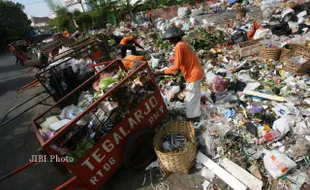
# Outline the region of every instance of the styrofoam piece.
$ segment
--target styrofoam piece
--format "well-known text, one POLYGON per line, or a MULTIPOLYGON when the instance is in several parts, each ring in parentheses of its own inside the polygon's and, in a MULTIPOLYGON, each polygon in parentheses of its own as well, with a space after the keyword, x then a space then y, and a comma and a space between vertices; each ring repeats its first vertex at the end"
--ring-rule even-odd
POLYGON ((244 184, 250 189, 253 190, 261 190, 263 185, 263 182, 245 170, 233 162, 226 158, 220 160, 220 165, 225 168, 224 169, 230 173, 244 184))
POLYGON ((49 125, 49 129, 54 130, 52 131, 57 131, 58 130, 64 126, 72 120, 66 119, 62 119, 64 120, 61 120, 49 125))
POLYGON ((196 159, 213 172, 226 183, 235 190, 246 190, 247 188, 246 186, 229 173, 221 167, 206 156, 200 152, 198 152, 196 159))

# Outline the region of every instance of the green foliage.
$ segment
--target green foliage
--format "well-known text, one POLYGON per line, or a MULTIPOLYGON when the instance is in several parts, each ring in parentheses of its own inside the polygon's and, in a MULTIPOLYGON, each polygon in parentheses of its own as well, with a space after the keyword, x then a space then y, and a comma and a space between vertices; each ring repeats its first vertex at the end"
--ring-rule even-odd
POLYGON ((123 1, 121 6, 117 8, 116 12, 117 12, 116 16, 118 20, 122 20, 125 19, 125 18, 127 14, 130 18, 134 18, 134 13, 138 12, 139 11, 139 7, 140 7, 143 5, 141 4, 142 0, 139 0, 132 5, 130 4, 130 0, 126 0, 124 3, 123 1))
POLYGON ((195 29, 190 31, 190 32, 185 38, 185 40, 189 42, 196 50, 202 50, 200 49, 208 50, 214 47, 215 44, 225 45, 228 38, 227 33, 226 35, 223 31, 212 28, 210 28, 206 30, 202 28, 197 28, 195 29))
POLYGON ((0 41, 9 40, 13 40, 22 38, 29 34, 32 31, 31 22, 27 17, 27 15, 23 12, 24 6, 18 3, 14 3, 10 1, 0 1, 0 41))
POLYGON ((89 13, 83 13, 79 15, 76 20, 77 20, 77 22, 79 26, 84 28, 86 31, 92 24, 92 15, 89 13))

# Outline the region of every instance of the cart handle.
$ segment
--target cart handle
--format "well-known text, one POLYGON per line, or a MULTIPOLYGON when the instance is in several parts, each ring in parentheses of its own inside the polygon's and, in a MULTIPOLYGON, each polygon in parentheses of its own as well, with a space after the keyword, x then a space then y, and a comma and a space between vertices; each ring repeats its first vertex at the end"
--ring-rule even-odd
POLYGON ((20 166, 20 167, 16 169, 1 177, 0 178, 0 182, 1 182, 20 172, 25 169, 33 165, 35 165, 39 162, 30 162, 22 166, 20 166))
POLYGON ((50 106, 52 105, 50 105, 42 103, 51 97, 51 95, 49 95, 44 98, 37 103, 29 107, 22 112, 17 115, 14 117, 7 120, 6 119, 9 114, 16 109, 27 103, 33 99, 40 96, 41 94, 48 93, 45 90, 41 92, 37 94, 36 94, 30 98, 19 104, 13 107, 7 112, 3 118, 0 123, 0 127, 1 127, 18 117, 24 113, 28 111, 36 106, 40 104, 50 106))

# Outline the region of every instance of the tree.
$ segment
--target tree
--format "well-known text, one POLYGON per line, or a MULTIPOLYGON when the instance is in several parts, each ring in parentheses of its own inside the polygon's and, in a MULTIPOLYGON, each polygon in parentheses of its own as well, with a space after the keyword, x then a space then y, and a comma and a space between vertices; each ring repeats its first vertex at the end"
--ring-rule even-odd
POLYGON ((18 3, 14 3, 10 1, 0 1, 0 41, 9 40, 14 40, 22 38, 29 34, 32 31, 31 22, 27 17, 27 16, 23 11, 24 7, 22 4, 18 3))
MULTIPOLYGON (((52 12, 56 14, 56 18, 50 21, 50 24, 54 26, 60 31, 66 30, 73 31, 73 14, 69 12, 67 8, 65 7, 60 3, 56 1, 52 0, 45 0, 49 8, 52 12)), ((79 13, 74 13, 77 14, 79 13)))
POLYGON ((118 9, 117 19, 118 18, 120 20, 124 19, 127 16, 125 15, 129 15, 132 18, 134 18, 134 13, 137 12, 139 7, 142 6, 141 2, 143 1, 141 0, 136 1, 133 5, 130 2, 130 0, 126 0, 126 1, 122 3, 122 4, 118 9))

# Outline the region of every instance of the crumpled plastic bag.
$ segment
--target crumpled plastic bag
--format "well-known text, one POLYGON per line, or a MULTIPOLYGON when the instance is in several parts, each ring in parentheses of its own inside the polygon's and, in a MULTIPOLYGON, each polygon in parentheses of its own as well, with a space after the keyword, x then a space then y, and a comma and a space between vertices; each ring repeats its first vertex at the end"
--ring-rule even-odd
POLYGON ((224 90, 226 86, 226 82, 221 78, 223 77, 221 77, 217 75, 217 76, 214 77, 212 83, 212 90, 215 91, 215 92, 224 90))
POLYGON ((199 143, 204 146, 206 147, 206 152, 213 157, 215 157, 216 153, 215 155, 215 146, 213 137, 210 135, 208 131, 204 132, 199 138, 199 143))
POLYGON ((60 115, 60 118, 63 119, 73 119, 80 113, 84 111, 82 108, 79 108, 74 105, 68 105, 70 106, 66 106, 65 109, 64 107, 60 115))
POLYGON ((242 30, 238 30, 234 31, 231 35, 231 38, 234 43, 236 44, 247 41, 248 40, 247 33, 246 31, 242 30))
POLYGON ((256 31, 253 38, 255 40, 259 39, 266 38, 270 32, 270 30, 268 29, 260 29, 256 30, 256 31))
POLYGON ((216 76, 214 72, 210 71, 206 73, 206 80, 208 84, 212 84, 213 81, 215 77, 216 76))
POLYGON ((271 151, 265 150, 266 154, 263 159, 264 165, 266 169, 269 173, 274 179, 278 179, 280 177, 284 175, 293 168, 297 166, 295 162, 288 157, 277 150, 273 150, 271 151))
POLYGON ((167 92, 167 96, 168 100, 170 100, 174 98, 176 94, 180 92, 180 86, 174 86, 167 92))
POLYGON ((272 125, 273 130, 278 130, 281 134, 281 138, 289 132, 290 130, 289 123, 288 125, 287 119, 283 118, 281 118, 277 119, 275 122, 274 120, 273 127, 272 125))
POLYGON ((78 106, 82 107, 86 107, 85 108, 93 102, 93 95, 91 95, 89 91, 83 91, 80 95, 78 99, 78 106))

